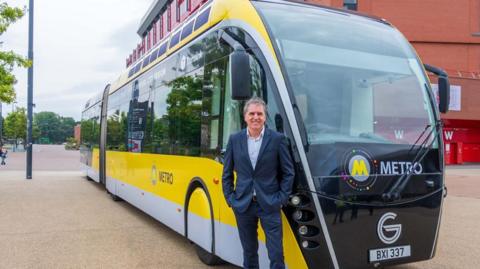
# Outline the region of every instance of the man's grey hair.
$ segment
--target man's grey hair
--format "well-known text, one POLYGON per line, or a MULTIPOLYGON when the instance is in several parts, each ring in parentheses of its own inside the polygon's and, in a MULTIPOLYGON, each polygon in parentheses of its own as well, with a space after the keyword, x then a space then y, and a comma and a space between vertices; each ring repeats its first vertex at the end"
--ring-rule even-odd
POLYGON ((246 102, 244 106, 243 112, 244 116, 247 112, 249 106, 254 104, 255 105, 259 105, 263 106, 264 111, 265 115, 267 110, 267 106, 266 104, 262 98, 258 97, 254 96, 256 97, 253 97, 246 102))

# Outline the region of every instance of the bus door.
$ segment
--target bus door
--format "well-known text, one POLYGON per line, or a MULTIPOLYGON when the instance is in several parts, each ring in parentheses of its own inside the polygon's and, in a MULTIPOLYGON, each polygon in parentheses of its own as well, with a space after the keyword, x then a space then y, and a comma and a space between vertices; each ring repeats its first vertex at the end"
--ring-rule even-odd
POLYGON ((107 120, 107 111, 108 99, 110 84, 105 87, 103 95, 101 111, 100 124, 99 159, 99 179, 101 184, 105 186, 106 178, 106 173, 105 160, 106 148, 105 146, 106 142, 107 120))

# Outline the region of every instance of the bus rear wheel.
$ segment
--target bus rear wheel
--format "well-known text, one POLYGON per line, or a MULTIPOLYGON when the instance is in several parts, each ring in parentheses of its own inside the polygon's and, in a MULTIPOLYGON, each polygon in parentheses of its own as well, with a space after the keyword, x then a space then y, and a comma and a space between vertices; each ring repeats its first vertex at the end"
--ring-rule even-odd
POLYGON ((122 201, 122 198, 121 198, 113 193, 111 192, 107 189, 107 192, 110 196, 113 201, 117 202, 122 201))
POLYGON ((109 193, 111 197, 112 200, 116 202, 122 201, 122 199, 118 196, 112 193, 109 193))

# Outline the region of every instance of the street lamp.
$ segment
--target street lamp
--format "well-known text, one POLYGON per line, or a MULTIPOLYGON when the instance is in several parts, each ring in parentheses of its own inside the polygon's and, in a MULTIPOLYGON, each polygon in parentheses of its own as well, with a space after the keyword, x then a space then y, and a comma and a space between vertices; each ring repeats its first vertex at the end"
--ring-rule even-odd
POLYGON ((28 86, 27 109, 27 138, 26 145, 27 149, 26 172, 26 179, 32 179, 32 130, 33 108, 33 68, 34 64, 33 57, 33 34, 34 2, 33 0, 29 0, 29 36, 28 57, 32 64, 28 70, 28 86))

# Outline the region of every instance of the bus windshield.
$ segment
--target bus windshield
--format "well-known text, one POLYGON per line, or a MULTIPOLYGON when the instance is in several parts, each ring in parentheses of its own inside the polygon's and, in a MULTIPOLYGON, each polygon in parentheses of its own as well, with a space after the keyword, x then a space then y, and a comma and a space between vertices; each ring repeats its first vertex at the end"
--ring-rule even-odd
MULTIPOLYGON (((392 26, 372 19, 328 9, 294 4, 276 4, 265 2, 254 2, 269 30, 280 59, 284 66, 284 71, 303 119, 310 145, 338 142, 404 144, 420 143, 422 134, 427 127, 433 126, 434 116, 428 92, 429 85, 416 54, 402 35, 392 26)), ((439 147, 436 142, 432 147, 439 147)))

